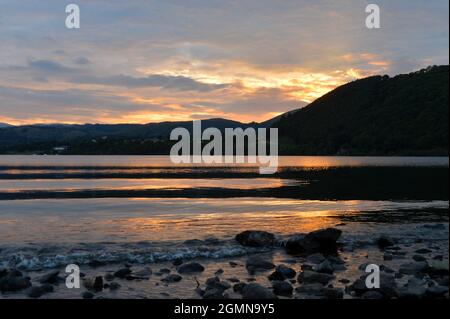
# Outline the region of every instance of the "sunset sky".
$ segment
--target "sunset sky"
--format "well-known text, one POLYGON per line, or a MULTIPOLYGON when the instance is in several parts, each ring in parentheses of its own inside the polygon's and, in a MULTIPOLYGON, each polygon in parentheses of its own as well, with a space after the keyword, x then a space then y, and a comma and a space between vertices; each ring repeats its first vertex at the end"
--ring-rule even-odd
POLYGON ((314 1, 299 0, 291 1, 261 0, 222 1, 212 0, 160 0, 156 1, 58 0, 0 0, 0 121, 12 124, 49 123, 140 123, 220 117, 248 122, 266 120, 284 112, 304 106, 339 85, 369 75, 407 73, 430 65, 449 63, 449 0, 430 0, 362 1, 358 0, 314 1), (79 4, 81 11, 81 29, 71 31, 65 27, 65 6, 70 3, 79 4), (365 8, 368 3, 377 3, 381 8, 381 29, 367 29, 365 8))

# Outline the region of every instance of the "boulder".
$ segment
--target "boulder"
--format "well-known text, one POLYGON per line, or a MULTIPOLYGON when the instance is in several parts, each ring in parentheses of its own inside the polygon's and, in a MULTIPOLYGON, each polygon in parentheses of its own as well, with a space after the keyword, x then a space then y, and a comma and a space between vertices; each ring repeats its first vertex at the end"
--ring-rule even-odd
POLYGON ((293 269, 287 266, 283 265, 279 265, 276 267, 276 271, 277 271, 283 275, 285 279, 290 279, 295 277, 296 275, 296 271, 293 269))
POLYGON ((39 287, 46 293, 50 293, 54 291, 54 289, 53 285, 49 284, 43 284, 39 287))
POLYGON ((411 263, 407 263, 400 265, 399 271, 401 274, 410 275, 414 275, 419 273, 423 273, 427 268, 428 266, 427 262, 409 262, 411 263))
POLYGON ((425 297, 430 298, 437 298, 445 296, 449 291, 449 290, 448 286, 444 286, 436 285, 437 286, 428 287, 425 294, 425 297))
POLYGON ((246 269, 251 273, 252 273, 259 270, 269 270, 275 268, 275 265, 271 262, 258 255, 248 257, 246 263, 246 269))
POLYGON ((415 252, 419 254, 427 254, 432 252, 432 250, 426 248, 422 248, 415 251, 415 252))
POLYGON ((397 296, 402 299, 421 299, 425 296, 427 289, 425 286, 425 281, 415 278, 411 278, 405 286, 398 289, 397 290, 397 296))
POLYGON ((47 283, 51 284, 55 284, 60 279, 59 276, 60 271, 58 270, 53 270, 55 271, 50 271, 50 272, 41 276, 38 280, 39 283, 43 284, 47 283))
POLYGON ((221 290, 222 292, 232 287, 231 286, 231 285, 225 281, 221 281, 219 277, 215 276, 217 277, 208 278, 205 283, 208 289, 214 289, 221 290))
POLYGON ((122 278, 121 279, 125 278, 133 272, 127 267, 125 268, 120 269, 114 273, 114 276, 118 278, 122 278))
POLYGON ((271 246, 273 245, 275 240, 275 236, 272 234, 268 232, 262 231, 244 231, 236 236, 235 238, 240 244, 244 246, 255 247, 260 247, 271 246))
POLYGON ((245 285, 242 290, 241 292, 243 299, 277 299, 276 295, 270 290, 256 283, 250 283, 246 285, 245 285))
POLYGON ((233 286, 233 291, 236 292, 241 292, 243 289, 247 284, 245 283, 239 282, 241 283, 238 283, 234 285, 233 286))
POLYGON ((24 277, 21 272, 17 271, 11 271, 7 275, 0 279, 0 291, 3 292, 13 292, 22 290, 31 287, 31 283, 29 278, 28 277, 24 277))
POLYGON ((332 288, 325 288, 321 290, 320 293, 322 295, 328 299, 343 299, 344 295, 344 291, 342 289, 332 288))
POLYGON ((380 236, 376 241, 377 246, 381 249, 384 249, 388 247, 394 246, 394 242, 390 237, 386 236, 380 236))
POLYGON ((181 266, 179 265, 183 264, 183 259, 181 258, 176 258, 172 263, 173 265, 177 267, 177 266, 181 266))
POLYGON ((273 273, 268 276, 268 279, 271 281, 281 281, 285 280, 285 279, 284 275, 280 272, 276 270, 273 273))
POLYGON ((320 253, 317 253, 310 255, 306 258, 308 262, 315 264, 319 264, 323 262, 325 259, 325 257, 320 253))
POLYGON ((315 295, 319 295, 324 288, 324 285, 320 283, 312 283, 310 284, 303 284, 296 288, 296 291, 300 293, 306 293, 315 295))
POLYGON ((429 263, 427 270, 426 268, 426 273, 430 275, 430 277, 434 278, 437 277, 448 276, 449 274, 449 265, 448 261, 436 260, 431 260, 429 263))
POLYGON ((298 278, 298 282, 303 283, 315 283, 326 284, 335 278, 333 275, 307 270, 306 270, 299 274, 298 278))
POLYGON ((375 291, 383 295, 384 298, 392 298, 397 296, 397 285, 394 276, 381 272, 380 275, 380 288, 368 288, 366 284, 366 279, 369 274, 365 274, 358 279, 351 285, 348 288, 348 290, 354 292, 357 296, 361 296, 369 291, 375 291))
POLYGON ((172 283, 179 282, 183 279, 182 278, 180 275, 174 274, 170 274, 168 275, 162 279, 160 280, 166 283, 172 283))
POLYGON ((225 299, 224 293, 223 295, 224 290, 220 289, 212 288, 209 289, 205 289, 207 290, 202 293, 201 294, 203 299, 225 299))
POLYGON ((120 288, 122 286, 119 283, 115 282, 111 282, 109 285, 109 289, 112 290, 116 290, 120 288))
POLYGON ((36 299, 37 298, 39 298, 46 293, 45 292, 41 287, 31 287, 28 293, 27 294, 28 297, 36 299))
POLYGON ((151 268, 147 267, 145 267, 141 269, 134 272, 133 273, 134 276, 140 279, 150 279, 148 278, 152 275, 152 271, 151 268))
POLYGON ((318 265, 316 265, 313 269, 318 272, 320 273, 333 274, 334 270, 334 268, 332 264, 327 260, 324 260, 323 262, 318 265))
POLYGON ((277 281, 272 284, 274 294, 281 296, 289 297, 292 295, 293 289, 292 285, 287 282, 283 281, 277 281))
POLYGON ((8 271, 6 268, 0 268, 0 278, 2 278, 8 275, 9 272, 8 271))
POLYGON ((328 254, 335 253, 337 249, 337 241, 343 232, 339 229, 331 228, 319 230, 303 235, 297 235, 288 239, 286 243, 286 248, 287 252, 292 254, 303 253, 311 253, 320 252, 328 254))
POLYGON ((188 273, 194 273, 203 272, 205 269, 202 265, 196 262, 194 262, 190 263, 182 264, 182 265, 178 267, 177 271, 181 274, 188 273))
POLYGON ((86 278, 84 281, 84 286, 89 290, 91 290, 97 292, 103 290, 104 283, 103 282, 103 278, 102 276, 98 276, 94 278, 86 278))
POLYGON ((415 255, 411 258, 415 261, 418 262, 425 262, 427 259, 421 255, 415 255))

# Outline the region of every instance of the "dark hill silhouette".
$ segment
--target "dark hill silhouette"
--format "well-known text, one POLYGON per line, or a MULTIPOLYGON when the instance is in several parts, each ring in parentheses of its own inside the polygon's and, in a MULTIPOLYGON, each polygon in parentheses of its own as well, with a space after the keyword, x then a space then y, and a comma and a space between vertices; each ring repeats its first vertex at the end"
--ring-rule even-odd
POLYGON ((283 116, 271 125, 279 128, 281 154, 328 155, 448 155, 449 136, 449 66, 435 66, 412 73, 393 77, 383 76, 375 76, 355 81, 337 88, 302 109, 283 116))

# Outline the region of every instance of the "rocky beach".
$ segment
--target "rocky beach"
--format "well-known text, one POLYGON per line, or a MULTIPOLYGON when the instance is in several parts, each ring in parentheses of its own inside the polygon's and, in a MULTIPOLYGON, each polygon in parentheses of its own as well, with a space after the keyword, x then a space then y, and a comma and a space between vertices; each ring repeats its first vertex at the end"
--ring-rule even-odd
MULTIPOLYGON (((234 244, 248 248, 252 253, 234 257, 213 259, 197 258, 186 260, 174 257, 171 261, 143 264, 134 263, 108 264, 95 260, 81 267, 81 289, 68 289, 65 284, 65 268, 29 272, 12 268, 0 268, 0 298, 137 298, 242 299, 345 299, 360 298, 364 299, 431 298, 449 298, 448 223, 439 223, 421 223, 413 225, 419 230, 416 235, 405 240, 405 236, 386 235, 374 235, 363 240, 356 240, 348 234, 348 228, 345 223, 303 234, 280 236, 264 231, 245 231, 235 235, 234 244), (366 285, 366 268, 368 264, 376 264, 380 270, 380 288, 370 290, 366 285)), ((192 239, 185 245, 224 245, 217 239, 209 238, 205 241, 192 239)), ((403 230, 399 226, 397 235, 403 230)))

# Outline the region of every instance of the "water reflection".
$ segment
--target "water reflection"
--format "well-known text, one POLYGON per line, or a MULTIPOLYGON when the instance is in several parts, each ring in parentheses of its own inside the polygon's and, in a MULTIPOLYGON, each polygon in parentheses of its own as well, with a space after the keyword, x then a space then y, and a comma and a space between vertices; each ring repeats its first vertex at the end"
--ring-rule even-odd
POLYGON ((418 202, 366 201, 317 201, 245 198, 241 199, 192 199, 188 201, 181 199, 110 199, 44 200, 0 201, 0 243, 62 243, 103 242, 107 241, 124 242, 175 240, 183 240, 210 236, 231 238, 241 230, 260 229, 282 234, 304 232, 335 225, 343 219, 360 212, 393 212, 403 209, 429 211, 433 208, 448 209, 448 201, 418 202))
MULTIPOLYGON (((41 156, 13 155, 2 155, 0 158, 0 168, 3 166, 63 166, 72 167, 92 166, 99 167, 103 166, 134 167, 192 167, 201 166, 205 167, 216 166, 256 166, 253 164, 173 164, 168 156, 41 156)), ((381 157, 335 156, 279 156, 279 167, 311 167, 376 166, 449 166, 449 157, 381 157)))
POLYGON ((62 191, 89 190, 140 190, 163 189, 169 188, 173 189, 192 188, 211 188, 215 187, 220 188, 245 189, 273 188, 285 186, 292 186, 301 184, 303 182, 299 181, 286 179, 268 178, 239 179, 161 179, 153 178, 155 179, 58 179, 54 180, 50 179, 20 180, 0 180, 0 191, 8 192, 46 190, 62 191))

